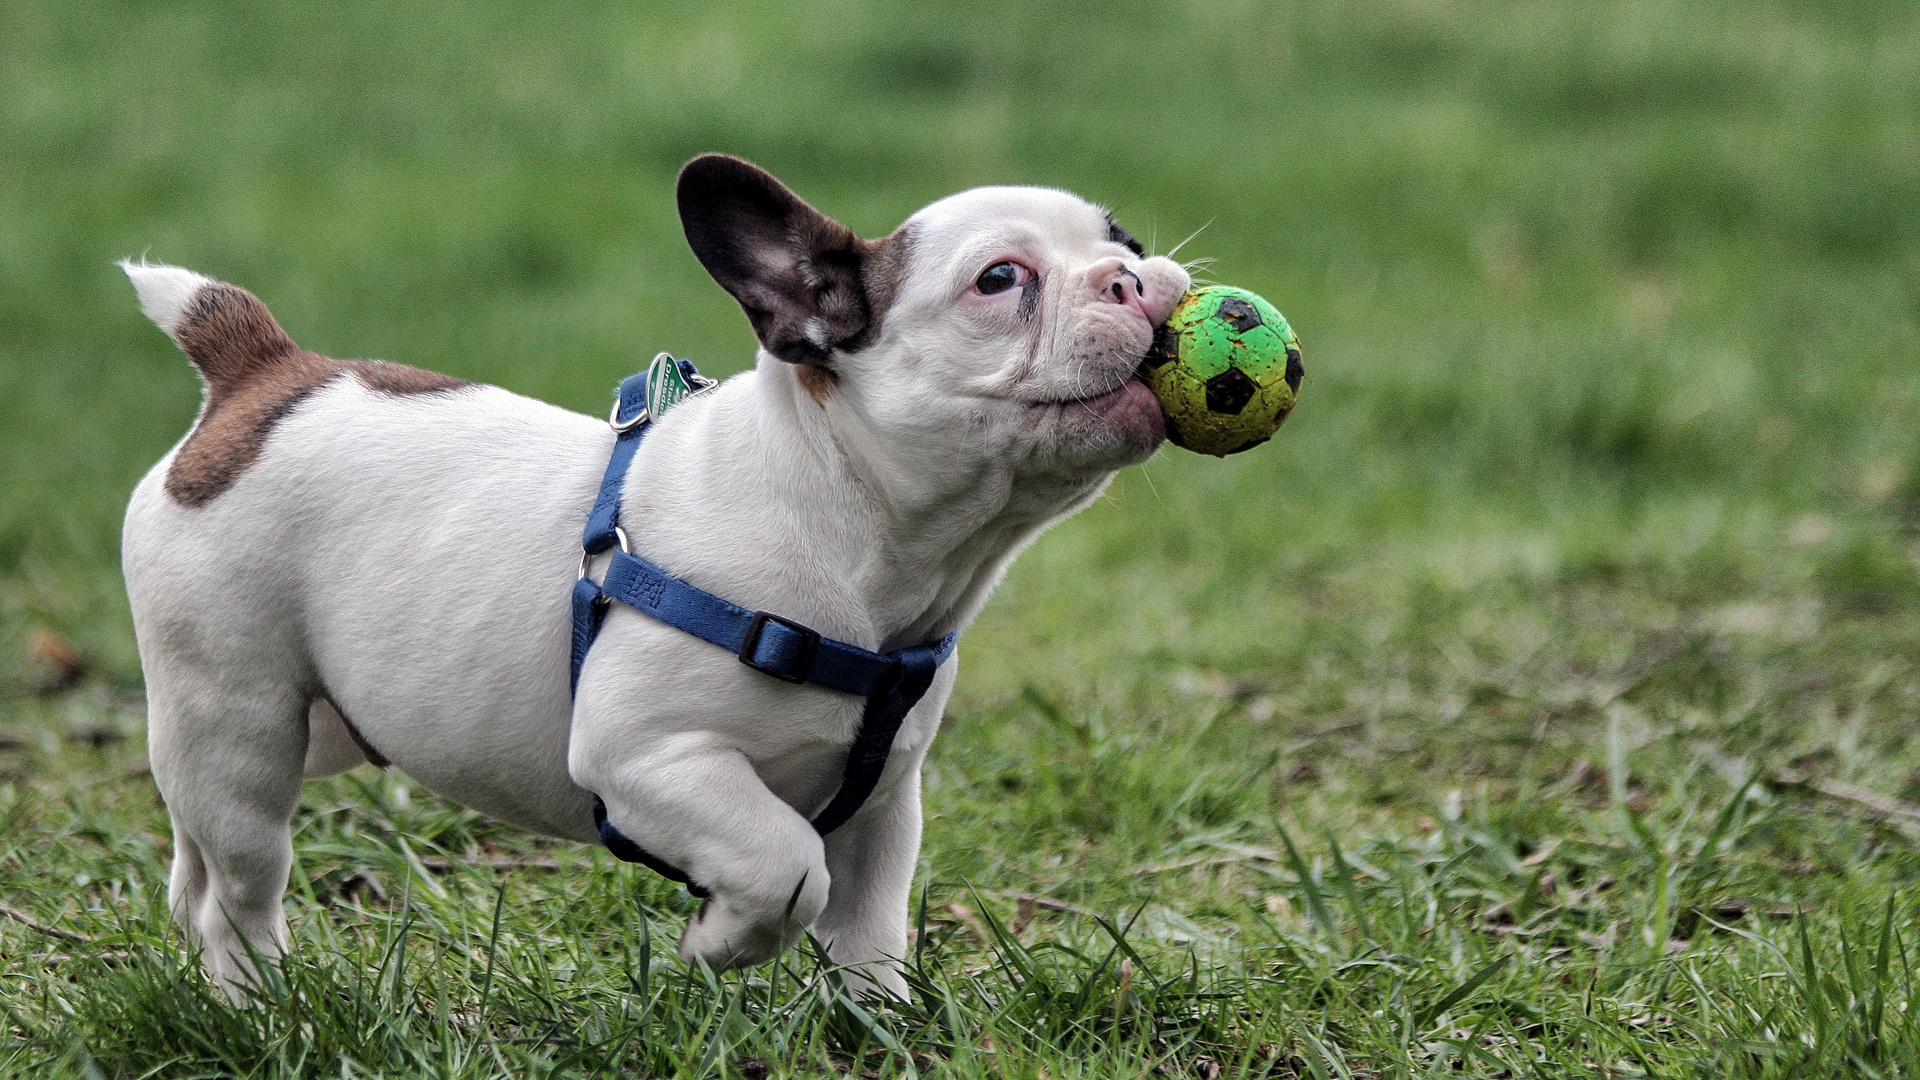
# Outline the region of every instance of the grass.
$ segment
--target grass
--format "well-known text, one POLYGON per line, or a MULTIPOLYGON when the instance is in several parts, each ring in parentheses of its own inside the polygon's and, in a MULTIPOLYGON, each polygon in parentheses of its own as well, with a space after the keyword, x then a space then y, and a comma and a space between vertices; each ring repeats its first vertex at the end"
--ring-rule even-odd
POLYGON ((1296 1076, 1914 1076, 1920 920, 1920 438, 1920 17, 1902 5, 1504 2, 978 6, 573 5, 562 11, 465 4, 85 5, 26 0, 0 8, 0 845, 0 927, 0 1074, 116 1076, 1296 1076), (745 974, 688 972, 668 955, 689 901, 601 852, 526 838, 373 769, 309 785, 296 824, 295 957, 256 1008, 233 1009, 207 985, 163 914, 167 824, 144 768, 139 672, 116 568, 118 513, 134 481, 191 422, 198 392, 186 364, 139 315, 111 259, 144 252, 255 288, 306 346, 426 365, 597 413, 615 380, 662 347, 727 373, 751 353, 744 321, 686 253, 670 208, 673 169, 707 148, 747 154, 868 235, 948 191, 983 182, 1057 183, 1110 203, 1135 233, 1214 261, 1208 274, 1273 297, 1307 341, 1304 404, 1273 445, 1220 463, 1168 450, 1027 553, 963 645, 960 687, 930 764, 911 1006, 875 1012, 845 1000, 811 951, 745 974))

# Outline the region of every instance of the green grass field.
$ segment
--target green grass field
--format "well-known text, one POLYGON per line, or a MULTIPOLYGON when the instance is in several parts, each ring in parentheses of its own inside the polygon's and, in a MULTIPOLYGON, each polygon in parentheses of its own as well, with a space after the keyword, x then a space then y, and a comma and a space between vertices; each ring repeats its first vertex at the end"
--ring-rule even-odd
POLYGON ((145 1076, 1744 1077, 1920 1076, 1920 243, 1920 7, 1794 0, 1741 4, 1550 0, 936 6, 326 4, 14 2, 0 6, 0 905, 0 1074, 145 1076), (745 974, 689 973, 670 954, 689 900, 603 852, 521 836, 371 767, 309 786, 296 825, 292 961, 256 1007, 233 1009, 203 978, 165 915, 166 817, 144 767, 141 682, 117 566, 118 515, 134 482, 192 422, 199 388, 186 362, 143 317, 112 259, 147 254, 253 288, 307 347, 427 366, 598 413, 617 379, 663 348, 726 374, 750 362, 748 326, 685 249, 671 205, 676 167, 712 148, 748 155, 869 236, 949 191, 989 181, 1061 185, 1108 204, 1144 240, 1213 261, 1205 275, 1272 297, 1306 341, 1303 404, 1273 444, 1222 462, 1168 449, 1026 555, 964 643, 961 683, 930 766, 911 1007, 875 1012, 846 1002, 811 951, 745 974))

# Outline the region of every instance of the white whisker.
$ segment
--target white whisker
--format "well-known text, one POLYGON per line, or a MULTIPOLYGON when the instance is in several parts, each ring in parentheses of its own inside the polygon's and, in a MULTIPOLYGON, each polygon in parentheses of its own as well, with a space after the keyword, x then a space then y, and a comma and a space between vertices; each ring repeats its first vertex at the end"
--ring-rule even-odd
POLYGON ((1167 253, 1165 257, 1172 258, 1189 242, 1196 237, 1213 223, 1215 219, 1211 219, 1201 226, 1167 253))

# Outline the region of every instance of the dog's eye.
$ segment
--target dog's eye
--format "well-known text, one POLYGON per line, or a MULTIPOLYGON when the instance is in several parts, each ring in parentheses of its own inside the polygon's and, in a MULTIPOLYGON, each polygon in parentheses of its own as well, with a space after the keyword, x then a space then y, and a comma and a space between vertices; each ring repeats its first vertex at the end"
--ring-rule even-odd
POLYGON ((981 295, 990 295, 1002 292, 1030 281, 1034 275, 1030 269, 1012 261, 1001 261, 986 268, 975 281, 975 288, 981 295))

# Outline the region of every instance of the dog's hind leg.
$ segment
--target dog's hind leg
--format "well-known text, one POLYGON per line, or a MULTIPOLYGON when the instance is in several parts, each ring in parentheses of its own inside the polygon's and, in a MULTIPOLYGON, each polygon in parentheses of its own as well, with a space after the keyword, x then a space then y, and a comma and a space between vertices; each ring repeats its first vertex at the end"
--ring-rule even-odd
POLYGON ((297 802, 306 747, 307 696, 292 686, 223 684, 216 674, 179 665, 148 663, 149 753, 154 776, 168 807, 174 831, 174 862, 170 877, 170 907, 215 979, 237 1001, 243 996, 241 988, 258 977, 248 952, 273 960, 284 950, 287 931, 281 903, 291 866, 290 818, 297 802))

